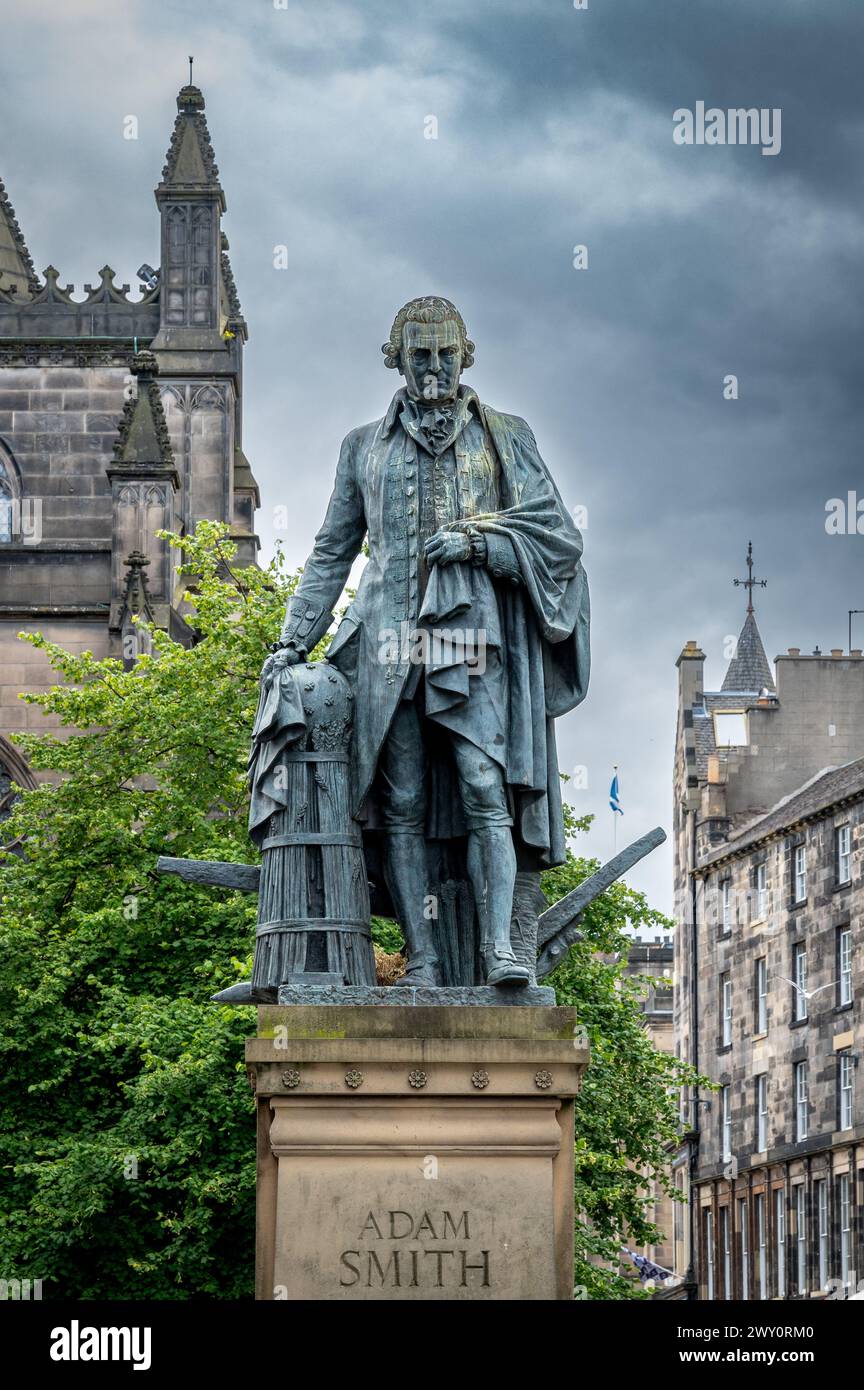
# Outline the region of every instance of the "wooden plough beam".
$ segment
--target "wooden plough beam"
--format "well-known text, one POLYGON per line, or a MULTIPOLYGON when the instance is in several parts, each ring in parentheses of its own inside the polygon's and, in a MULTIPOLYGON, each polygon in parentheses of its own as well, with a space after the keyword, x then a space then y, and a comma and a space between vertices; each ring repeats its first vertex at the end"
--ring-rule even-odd
POLYGON ((202 861, 191 859, 159 856, 156 866, 157 872, 175 875, 189 882, 255 893, 259 891, 260 871, 259 866, 220 861, 202 861))

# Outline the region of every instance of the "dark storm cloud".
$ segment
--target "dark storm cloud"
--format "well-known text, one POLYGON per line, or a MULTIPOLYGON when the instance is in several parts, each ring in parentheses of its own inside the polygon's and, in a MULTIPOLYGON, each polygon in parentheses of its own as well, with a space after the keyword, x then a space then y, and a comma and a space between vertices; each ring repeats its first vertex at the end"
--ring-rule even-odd
MULTIPOLYGON (((605 795, 613 762, 620 763, 625 819, 618 838, 669 822, 676 655, 691 636, 707 650, 709 685, 722 682, 724 637, 740 628, 744 604, 732 585, 751 535, 769 584, 758 613, 769 656, 789 645, 843 645, 848 607, 864 607, 860 538, 825 535, 825 502, 859 483, 862 358, 859 327, 862 235, 860 78, 864 12, 857 0, 591 0, 583 13, 566 0, 290 1, 287 8, 222 0, 69 0, 64 4, 0 2, 8 64, 2 92, 3 148, 1 169, 40 270, 50 260, 80 286, 107 259, 128 280, 142 260, 159 261, 153 187, 158 180, 188 53, 193 52, 227 200, 232 263, 252 337, 247 351, 245 445, 262 487, 261 537, 269 553, 278 521, 291 563, 303 561, 326 504, 340 436, 383 411, 397 380, 379 354, 395 308, 418 292, 441 291, 459 302, 479 350, 471 381, 488 401, 529 418, 569 505, 587 505, 586 555, 593 596, 595 672, 587 704, 560 725, 562 767, 588 766, 589 787, 571 799, 599 817, 588 848, 606 856, 612 839, 605 795), (672 112, 702 100, 710 106, 782 107, 782 154, 767 159, 755 148, 676 147, 672 139, 672 112), (589 270, 572 269, 574 244, 589 245, 589 270), (723 401, 725 374, 740 377, 740 400, 723 401), (139 140, 121 139, 125 114, 138 114, 139 140), (273 248, 288 247, 288 270, 274 270, 273 248), (438 117, 438 140, 423 139, 426 116, 438 117)), ((669 857, 660 855, 633 877, 660 903, 669 903, 669 857)))

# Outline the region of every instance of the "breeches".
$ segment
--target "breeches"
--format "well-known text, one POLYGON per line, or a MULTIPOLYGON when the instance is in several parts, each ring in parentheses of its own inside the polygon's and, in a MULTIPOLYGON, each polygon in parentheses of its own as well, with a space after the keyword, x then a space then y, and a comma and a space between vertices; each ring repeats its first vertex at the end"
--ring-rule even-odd
MULTIPOLYGON (((423 835, 425 826, 427 803, 427 759, 420 712, 416 700, 403 700, 398 707, 379 760, 381 818, 385 829, 423 835)), ((512 826, 502 768, 471 742, 459 735, 450 732, 450 743, 456 767, 466 827, 470 830, 491 826, 512 826)))

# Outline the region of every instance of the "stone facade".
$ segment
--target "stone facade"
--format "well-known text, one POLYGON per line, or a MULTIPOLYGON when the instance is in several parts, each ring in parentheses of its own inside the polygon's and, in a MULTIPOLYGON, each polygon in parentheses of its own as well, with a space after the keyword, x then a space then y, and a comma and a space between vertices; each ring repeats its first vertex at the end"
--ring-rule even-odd
MULTIPOLYGON (((673 1013, 674 1009, 673 945, 671 937, 658 937, 652 941, 637 940, 631 948, 628 956, 627 969, 628 975, 651 979, 654 983, 647 985, 643 1008, 645 1027, 654 1045, 659 1051, 674 1053, 673 1013)), ((642 1247, 639 1252, 664 1269, 674 1269, 673 1233, 675 1225, 674 1202, 653 1184, 654 1202, 650 1217, 662 1233, 662 1239, 655 1245, 642 1247)))
POLYGON ((864 1273, 864 1099, 856 1075, 861 1026, 864 800, 864 661, 859 651, 803 656, 795 648, 776 660, 777 681, 759 664, 755 618, 750 610, 741 639, 749 654, 719 692, 704 691, 702 651, 691 641, 679 657, 679 707, 675 773, 675 1050, 722 1089, 682 1094, 682 1143, 674 1165, 676 1186, 691 1197, 684 1219, 676 1221, 675 1267, 692 1297, 720 1299, 805 1298, 847 1295, 864 1273), (767 672, 759 687, 743 691, 740 670, 767 672))
POLYGON ((135 300, 107 265, 77 300, 50 265, 39 280, 5 189, 0 183, 0 778, 14 760, 6 735, 22 729, 51 727, 39 710, 19 701, 19 692, 44 688, 53 677, 43 657, 17 638, 20 630, 38 631, 73 651, 91 650, 97 657, 122 654, 130 553, 137 552, 149 563, 146 570, 155 621, 185 641, 173 553, 154 533, 163 526, 191 531, 200 519, 218 519, 230 524, 244 563, 255 560, 254 512, 260 498, 242 447, 242 358, 246 332, 220 223, 226 208, 197 87, 181 89, 173 135, 156 197, 162 229, 162 265, 135 300), (125 476, 116 452, 124 411, 137 391, 138 374, 131 370, 136 353, 153 348, 160 429, 166 424, 169 449, 125 476))

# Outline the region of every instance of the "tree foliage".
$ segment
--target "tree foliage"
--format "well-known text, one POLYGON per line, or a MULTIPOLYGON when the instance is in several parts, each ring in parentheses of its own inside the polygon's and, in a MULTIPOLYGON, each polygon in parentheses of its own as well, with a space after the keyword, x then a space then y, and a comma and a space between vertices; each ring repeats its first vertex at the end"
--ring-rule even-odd
MULTIPOLYGON (((621 1246, 632 1248, 653 1244, 672 1233, 658 1230, 652 1218, 655 1201, 662 1193, 676 1199, 669 1168, 670 1151, 679 1138, 678 1095, 680 1086, 696 1079, 691 1069, 655 1047, 645 1028, 642 1005, 649 981, 626 972, 633 931, 657 933, 670 930, 673 923, 649 906, 644 895, 618 881, 592 902, 579 921, 582 938, 546 982, 554 985, 558 1004, 574 1006, 591 1048, 591 1058, 576 1105, 575 1193, 577 1210, 575 1281, 590 1299, 623 1299, 644 1296, 631 1264, 618 1269, 621 1246)), ((543 889, 551 904, 600 867, 597 861, 582 859, 570 850, 565 864, 542 875, 543 889)), ((587 822, 570 818, 570 832, 587 828, 587 822)))
MULTIPOLYGON (((256 855, 247 835, 246 759, 260 668, 295 582, 278 558, 266 569, 237 569, 225 526, 203 522, 192 537, 176 538, 186 582, 190 646, 152 629, 133 663, 70 654, 36 634, 23 638, 44 651, 60 680, 46 693, 26 697, 75 733, 23 734, 16 739, 34 769, 50 778, 20 797, 4 827, 0 903, 0 1276, 43 1280, 45 1298, 248 1298, 252 1292, 255 1170, 254 1109, 243 1065, 243 1043, 254 1027, 254 1011, 209 1003, 212 992, 250 974, 255 899, 239 892, 198 886, 154 872, 158 855, 251 862, 256 855)), ((584 937, 553 978, 560 1002, 574 1003, 591 1040, 592 1059, 579 1105, 576 1176, 578 1210, 576 1279, 592 1297, 634 1296, 634 1284, 593 1261, 614 1259, 624 1233, 633 1244, 651 1239, 644 1172, 663 1178, 664 1145, 675 1136, 675 1109, 669 1088, 681 1081, 678 1064, 655 1053, 642 1027, 636 986, 622 978, 627 928, 662 924, 639 895, 618 884, 585 914, 584 937)), ((544 876, 544 889, 552 902, 594 867, 571 854, 566 864, 544 876)), ((379 923, 375 934, 388 951, 399 941, 392 924, 379 923)))

